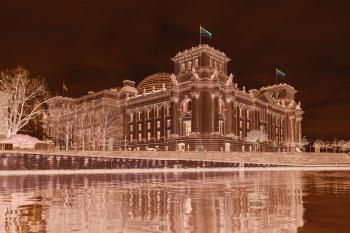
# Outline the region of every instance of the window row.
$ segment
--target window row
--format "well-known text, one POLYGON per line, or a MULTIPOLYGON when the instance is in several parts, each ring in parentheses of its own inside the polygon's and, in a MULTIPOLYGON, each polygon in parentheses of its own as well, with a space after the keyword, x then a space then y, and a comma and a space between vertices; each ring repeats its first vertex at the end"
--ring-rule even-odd
MULTIPOLYGON (((244 110, 246 109, 239 107, 238 109, 239 113, 239 117, 242 118, 244 118, 244 110)), ((248 109, 247 108, 246 113, 247 119, 251 119, 252 117, 252 111, 248 109)))
MULTIPOLYGON (((169 119, 167 119, 166 123, 166 127, 171 127, 171 120, 169 119)), ((151 122, 148 121, 146 125, 146 129, 149 130, 151 129, 151 122)), ((159 121, 156 121, 156 128, 160 128, 161 126, 161 121, 157 120, 159 121)), ((142 123, 138 123, 140 124, 137 124, 137 128, 140 132, 142 129, 142 123)), ((134 128, 134 126, 135 125, 131 124, 129 126, 129 131, 132 132, 133 132, 134 128)))
POLYGON ((223 71, 224 67, 223 63, 215 60, 213 59, 209 59, 209 67, 211 68, 215 68, 219 70, 219 71, 223 71))
MULTIPOLYGON (((155 136, 155 140, 159 141, 161 138, 161 131, 157 130, 155 136)), ((152 140, 151 136, 151 132, 147 132, 146 135, 146 141, 150 141, 152 140)), ((143 138, 142 139, 142 134, 140 133, 138 133, 136 138, 138 142, 141 142, 143 138)), ((131 143, 132 142, 134 141, 134 135, 132 134, 130 134, 129 138, 131 143)), ((169 135, 170 137, 171 131, 169 128, 166 132, 166 136, 168 139, 169 135)))
POLYGON ((191 60, 184 62, 181 63, 181 72, 183 72, 187 70, 191 70, 194 66, 194 68, 198 68, 199 66, 199 62, 198 58, 196 58, 194 60, 194 65, 192 60, 191 60))
MULTIPOLYGON (((151 115, 151 110, 148 110, 144 112, 131 113, 129 115, 129 121, 132 122, 134 121, 134 117, 135 115, 138 121, 142 120, 142 117, 144 113, 146 118, 146 119, 150 119, 152 114, 151 115)), ((160 108, 158 108, 154 110, 154 114, 156 118, 159 118, 160 116, 160 108)), ((169 106, 165 108, 165 114, 166 116, 170 116, 171 112, 170 111, 170 106, 169 106)))

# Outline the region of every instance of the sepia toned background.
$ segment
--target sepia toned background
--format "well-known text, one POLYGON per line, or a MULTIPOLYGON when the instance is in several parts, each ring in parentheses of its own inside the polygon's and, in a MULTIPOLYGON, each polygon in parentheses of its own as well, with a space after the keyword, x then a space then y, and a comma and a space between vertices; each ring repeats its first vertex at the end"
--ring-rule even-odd
POLYGON ((33 2, 19 1, 1 1, 0 6, 0 55, 0 70, 22 65, 39 75, 46 78, 53 94, 62 94, 62 81, 66 83, 70 96, 80 96, 88 92, 122 85, 122 80, 127 79, 138 81, 155 72, 171 72, 173 67, 170 59, 177 51, 197 45, 199 41, 199 24, 214 34, 212 39, 201 41, 227 53, 231 60, 228 71, 235 73, 238 84, 255 89, 275 82, 275 66, 287 74, 286 79, 279 81, 289 83, 299 91, 297 95, 306 111, 303 124, 305 135, 310 138, 347 138, 350 126, 347 122, 350 116, 350 84, 349 80, 350 68, 350 46, 348 42, 350 38, 348 10, 350 3, 340 1, 214 1, 112 1, 90 1, 37 1, 33 2))

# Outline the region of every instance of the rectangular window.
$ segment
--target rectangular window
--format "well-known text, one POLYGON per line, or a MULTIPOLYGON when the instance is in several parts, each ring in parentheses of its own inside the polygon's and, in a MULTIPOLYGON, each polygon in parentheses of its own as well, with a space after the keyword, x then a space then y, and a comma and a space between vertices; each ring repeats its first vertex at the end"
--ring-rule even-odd
POLYGON ((219 124, 219 132, 220 134, 224 134, 224 121, 221 121, 220 119, 219 124))
POLYGON ((167 136, 168 138, 171 134, 171 130, 169 128, 167 131, 167 136))
POLYGON ((166 109, 167 112, 166 113, 167 116, 170 116, 170 107, 169 105, 166 109))
POLYGON ((278 135, 278 127, 276 127, 275 130, 275 134, 278 135))
POLYGON ((156 117, 160 117, 160 109, 156 109, 156 117))
POLYGON ((128 126, 130 127, 129 130, 131 132, 133 132, 133 125, 128 126))
POLYGON ((182 125, 183 135, 185 136, 189 136, 191 132, 192 128, 191 130, 191 122, 190 120, 187 120, 182 122, 183 123, 182 125))
POLYGON ((239 124, 240 128, 244 127, 243 126, 243 121, 241 120, 240 119, 239 124))
POLYGON ((151 129, 151 122, 147 122, 147 128, 148 130, 151 129))
POLYGON ((169 118, 167 121, 167 127, 171 127, 171 120, 169 118))
POLYGON ((138 141, 141 141, 142 137, 140 132, 138 135, 138 141))
POLYGON ((147 141, 150 141, 151 139, 151 133, 149 132, 147 132, 147 141))
POLYGON ((240 135, 240 139, 243 140, 243 131, 241 130, 239 131, 240 135))
POLYGON ((138 129, 139 131, 142 130, 142 125, 140 124, 138 124, 138 129))
POLYGON ((196 58, 195 61, 194 65, 196 69, 199 65, 198 62, 198 58, 196 58))
POLYGON ((160 131, 157 131, 156 135, 156 139, 159 140, 160 140, 160 131))
POLYGON ((239 108, 239 117, 241 117, 242 119, 243 115, 243 109, 241 108, 239 108))
POLYGON ((160 128, 160 121, 157 121, 156 124, 157 128, 160 128))
POLYGON ((133 140, 133 134, 130 134, 130 142, 134 141, 133 140))
POLYGON ((138 114, 138 120, 141 120, 141 112, 136 113, 138 114))
POLYGON ((150 117, 150 110, 147 110, 147 114, 146 112, 147 116, 147 119, 151 118, 150 117))
POLYGON ((133 122, 133 116, 132 112, 129 116, 129 121, 132 122, 133 122))
POLYGON ((250 122, 247 122, 247 130, 250 130, 250 122))
POLYGON ((249 110, 247 110, 247 118, 250 119, 251 119, 251 111, 249 110))

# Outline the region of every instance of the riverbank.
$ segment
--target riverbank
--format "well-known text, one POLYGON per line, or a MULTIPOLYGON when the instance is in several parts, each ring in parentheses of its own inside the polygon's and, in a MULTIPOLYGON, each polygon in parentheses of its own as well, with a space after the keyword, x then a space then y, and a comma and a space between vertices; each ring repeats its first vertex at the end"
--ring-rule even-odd
POLYGON ((119 174, 146 173, 187 173, 210 172, 248 172, 271 171, 350 171, 350 166, 317 166, 307 167, 244 167, 220 168, 171 168, 149 169, 88 169, 66 170, 0 170, 0 176, 12 176, 35 175, 84 175, 119 174))
POLYGON ((29 150, 27 151, 0 151, 0 170, 48 170, 91 169, 135 169, 158 168, 202 168, 267 167, 322 167, 327 167, 331 166, 336 167, 350 167, 350 155, 342 153, 309 153, 287 152, 198 152, 152 151, 37 151, 29 150))

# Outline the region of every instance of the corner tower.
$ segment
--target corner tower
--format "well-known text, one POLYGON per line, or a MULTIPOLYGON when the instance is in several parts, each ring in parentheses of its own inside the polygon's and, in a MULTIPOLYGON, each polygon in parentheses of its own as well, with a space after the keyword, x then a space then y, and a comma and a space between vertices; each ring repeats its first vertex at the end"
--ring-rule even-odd
POLYGON ((171 59, 174 63, 174 71, 175 75, 180 75, 187 72, 192 70, 192 68, 198 69, 202 68, 209 69, 216 69, 220 72, 227 74, 227 65, 230 60, 226 55, 226 54, 207 45, 207 44, 203 44, 196 47, 179 52, 171 59))

